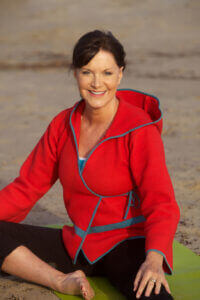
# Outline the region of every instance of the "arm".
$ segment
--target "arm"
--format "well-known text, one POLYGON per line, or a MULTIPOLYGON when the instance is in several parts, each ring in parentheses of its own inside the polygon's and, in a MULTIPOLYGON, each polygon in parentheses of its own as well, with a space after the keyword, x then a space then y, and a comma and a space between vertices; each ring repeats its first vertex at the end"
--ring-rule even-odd
POLYGON ((134 180, 138 188, 139 196, 141 200, 141 207, 142 213, 146 219, 145 223, 146 249, 147 256, 145 262, 141 267, 136 278, 135 285, 137 288, 139 280, 143 277, 143 281, 141 283, 144 287, 149 279, 156 276, 164 284, 167 290, 167 285, 165 282, 163 269, 169 273, 171 273, 172 265, 172 243, 179 219, 179 209, 175 199, 172 185, 166 166, 163 144, 159 133, 155 125, 151 125, 142 128, 132 134, 131 145, 131 168, 134 180))
POLYGON ((34 205, 36 201, 44 195, 55 182, 58 178, 57 165, 57 155, 56 151, 57 145, 57 139, 55 125, 55 118, 50 124, 44 134, 41 138, 20 169, 20 173, 18 177, 11 183, 0 191, 0 220, 15 222, 19 222, 23 220, 34 205))

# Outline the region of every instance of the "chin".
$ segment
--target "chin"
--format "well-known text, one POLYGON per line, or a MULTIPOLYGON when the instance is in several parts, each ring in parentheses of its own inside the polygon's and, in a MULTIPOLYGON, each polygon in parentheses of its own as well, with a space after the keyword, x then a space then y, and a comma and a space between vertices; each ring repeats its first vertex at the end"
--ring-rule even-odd
POLYGON ((106 104, 107 103, 103 103, 101 102, 100 104, 98 100, 98 102, 94 101, 86 101, 86 105, 90 107, 91 108, 95 109, 99 109, 105 106, 106 104))

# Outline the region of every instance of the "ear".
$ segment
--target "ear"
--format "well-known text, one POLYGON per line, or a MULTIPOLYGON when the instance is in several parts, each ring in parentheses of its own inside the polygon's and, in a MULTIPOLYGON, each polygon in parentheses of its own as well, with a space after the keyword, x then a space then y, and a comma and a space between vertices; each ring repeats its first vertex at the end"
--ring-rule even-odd
POLYGON ((77 70, 75 68, 73 74, 76 79, 77 79, 77 70))
POLYGON ((119 78, 118 83, 119 85, 123 77, 123 71, 124 67, 123 66, 119 68, 119 78))

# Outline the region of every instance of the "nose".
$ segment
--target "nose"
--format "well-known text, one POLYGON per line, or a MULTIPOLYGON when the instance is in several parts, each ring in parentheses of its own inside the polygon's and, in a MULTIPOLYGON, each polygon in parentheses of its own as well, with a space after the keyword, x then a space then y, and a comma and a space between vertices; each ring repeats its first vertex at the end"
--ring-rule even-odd
POLYGON ((91 86, 96 89, 100 87, 101 85, 101 79, 99 75, 94 75, 92 79, 91 86))

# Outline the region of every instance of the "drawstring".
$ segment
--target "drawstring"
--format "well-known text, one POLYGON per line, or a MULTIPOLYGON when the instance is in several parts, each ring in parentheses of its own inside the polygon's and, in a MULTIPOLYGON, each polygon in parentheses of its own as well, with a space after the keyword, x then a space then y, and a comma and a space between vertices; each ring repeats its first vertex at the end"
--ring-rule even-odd
POLYGON ((132 200, 132 191, 129 192, 128 204, 124 217, 125 220, 127 216, 130 208, 130 206, 132 206, 131 202, 132 200))
POLYGON ((137 208, 139 208, 140 206, 140 199, 136 192, 133 191, 135 199, 134 200, 134 205, 133 206, 137 208), (137 207, 135 205, 135 201, 136 199, 138 203, 137 207))
POLYGON ((140 205, 140 200, 138 196, 134 191, 131 191, 127 194, 129 195, 128 200, 128 204, 124 217, 124 219, 126 219, 130 208, 131 206, 136 207, 135 203, 137 199, 138 203, 137 209, 140 205))

